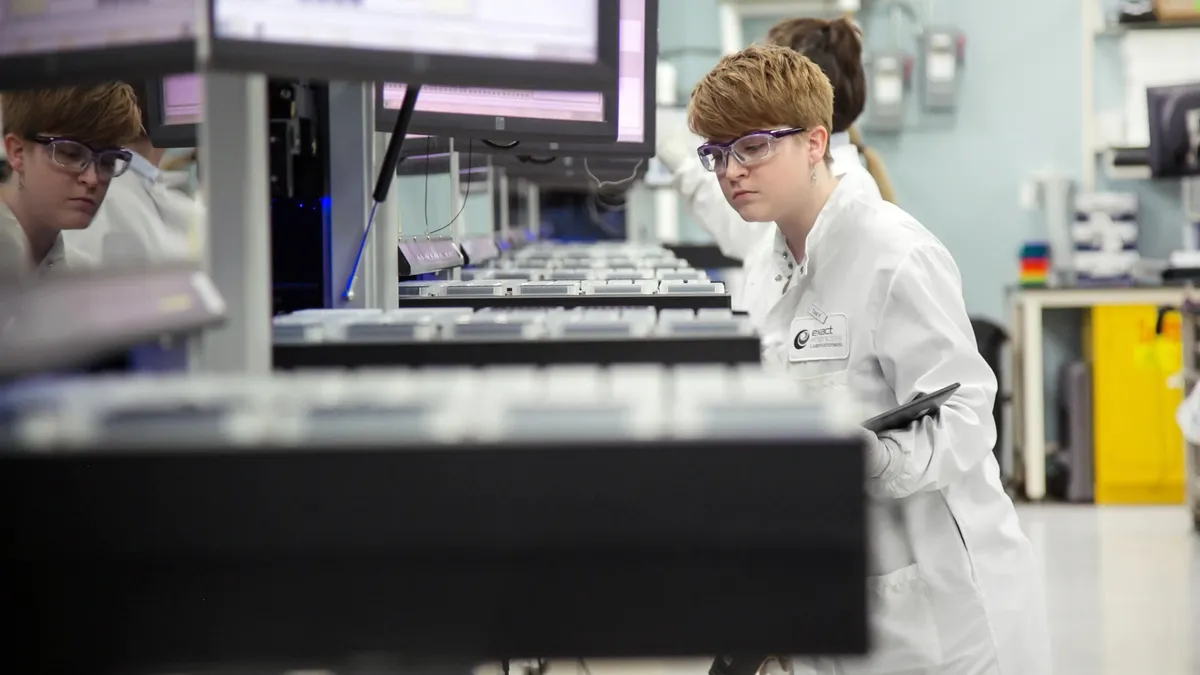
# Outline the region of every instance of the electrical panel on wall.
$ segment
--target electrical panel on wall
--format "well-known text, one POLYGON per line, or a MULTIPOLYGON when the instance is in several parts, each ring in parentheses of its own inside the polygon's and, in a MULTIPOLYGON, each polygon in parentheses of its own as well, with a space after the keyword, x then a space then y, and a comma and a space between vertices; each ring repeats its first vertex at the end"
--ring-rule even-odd
POLYGON ((941 27, 939 28, 927 28, 922 35, 922 107, 926 110, 936 112, 948 112, 956 107, 965 49, 965 35, 956 28, 941 27))
POLYGON ((898 132, 903 129, 906 115, 907 96, 910 86, 913 61, 911 56, 901 51, 876 52, 869 56, 865 64, 868 86, 870 93, 869 102, 866 114, 865 127, 873 131, 898 132))

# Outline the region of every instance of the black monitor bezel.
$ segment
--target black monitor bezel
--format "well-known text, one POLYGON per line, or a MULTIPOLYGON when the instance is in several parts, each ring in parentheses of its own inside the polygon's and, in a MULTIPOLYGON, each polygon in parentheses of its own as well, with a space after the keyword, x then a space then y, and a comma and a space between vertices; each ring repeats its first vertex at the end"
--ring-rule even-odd
MULTIPOLYGON (((619 47, 618 43, 618 78, 612 87, 597 89, 603 96, 604 122, 569 122, 520 118, 508 118, 504 120, 505 129, 497 130, 495 116, 463 115, 415 111, 410 128, 411 132, 439 136, 451 136, 464 142, 470 138, 504 142, 519 141, 522 145, 534 143, 540 148, 563 145, 560 141, 566 138, 571 147, 590 148, 605 148, 613 145, 618 134, 619 110, 619 47)), ((656 99, 656 79, 658 44, 658 0, 645 0, 645 12, 643 36, 646 42, 644 54, 653 54, 653 65, 648 61, 646 71, 648 73, 644 98, 647 129, 653 131, 654 107, 648 103, 656 99), (649 30, 652 23, 655 30, 649 30)), ((382 81, 375 84, 376 131, 386 132, 393 129, 398 111, 384 108, 382 81)), ((515 150, 481 146, 485 154, 504 154, 515 150)), ((654 153, 653 133, 647 136, 650 158, 654 153)), ((616 6, 619 12, 619 2, 608 3, 616 6)))
MULTIPOLYGON (((153 145, 158 148, 193 148, 199 146, 199 123, 177 124, 165 124, 165 94, 164 77, 148 79, 145 83, 145 98, 143 108, 147 124, 147 133, 153 145)), ((175 75, 190 73, 175 73, 175 75)))
POLYGON ((81 86, 117 80, 146 79, 197 70, 197 41, 193 38, 172 41, 105 48, 90 48, 73 51, 0 56, 0 90, 31 89, 65 86, 81 86))
MULTIPOLYGON (((519 88, 570 91, 594 91, 616 86, 619 61, 619 11, 609 0, 600 0, 597 4, 599 36, 597 63, 591 64, 550 63, 519 60, 454 56, 434 54, 259 42, 211 36, 207 63, 212 69, 264 73, 271 76, 370 82, 384 81, 438 84, 446 86, 519 88)), ((210 25, 214 24, 215 0, 206 0, 210 25)))

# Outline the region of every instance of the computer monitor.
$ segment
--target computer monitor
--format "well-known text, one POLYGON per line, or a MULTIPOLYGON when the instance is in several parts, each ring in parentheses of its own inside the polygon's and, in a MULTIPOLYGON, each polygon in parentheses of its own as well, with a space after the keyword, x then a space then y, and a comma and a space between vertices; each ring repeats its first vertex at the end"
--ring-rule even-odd
POLYGON ((615 142, 595 143, 584 143, 571 140, 553 145, 539 142, 523 143, 511 152, 533 155, 552 155, 576 157, 614 157, 648 159, 655 155, 658 39, 659 0, 620 0, 622 13, 620 77, 618 96, 618 135, 615 142))
POLYGON ((154 79, 146 82, 146 97, 143 104, 147 122, 147 131, 152 143, 159 148, 186 148, 198 146, 198 126, 203 120, 203 83, 200 76, 195 74, 183 74, 154 79))
POLYGON ((314 2, 310 0, 207 0, 211 6, 212 43, 209 59, 213 67, 315 79, 408 82, 466 87, 505 87, 569 91, 590 91, 617 86, 619 8, 610 0, 530 0, 510 1, 444 0, 437 2, 314 2))
POLYGON ((63 2, 59 0, 5 0, 0 3, 0 89, 38 88, 99 82, 107 80, 151 77, 194 70, 196 66, 196 26, 198 17, 196 0, 158 0, 140 3, 136 7, 114 2, 63 2))
POLYGON ((1147 98, 1150 141, 1146 158, 1154 177, 1200 176, 1200 82, 1180 85, 1147 88, 1147 98))
MULTIPOLYGON (((656 72, 658 0, 619 0, 621 16, 619 82, 617 88, 585 94, 502 90, 476 90, 446 87, 431 93, 430 87, 423 87, 413 121, 413 130, 500 142, 496 145, 480 147, 489 154, 513 152, 521 155, 529 150, 552 154, 550 149, 566 145, 585 148, 611 148, 613 141, 646 142, 645 129, 653 129, 654 107, 645 102, 654 100, 654 78, 646 79, 644 74, 656 72), (515 148, 497 147, 507 141, 520 141, 515 148)), ((377 124, 381 130, 391 127, 403 97, 404 87, 398 84, 377 84, 377 124)), ((653 138, 649 136, 648 157, 653 156, 653 138)))
MULTIPOLYGON (((616 138, 618 131, 618 107, 615 99, 598 92, 571 92, 486 88, 461 88, 425 85, 421 89, 409 129, 415 133, 467 137, 503 143, 512 141, 574 139, 603 141, 616 138)), ((387 131, 393 127, 406 90, 405 84, 383 83, 376 85, 376 130, 387 131)))

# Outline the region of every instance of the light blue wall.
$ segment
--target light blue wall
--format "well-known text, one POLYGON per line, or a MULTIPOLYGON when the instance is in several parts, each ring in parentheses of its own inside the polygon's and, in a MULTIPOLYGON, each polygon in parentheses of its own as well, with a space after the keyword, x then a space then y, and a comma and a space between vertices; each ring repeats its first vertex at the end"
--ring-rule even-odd
MULTIPOLYGON (((940 0, 935 21, 960 27, 967 36, 966 67, 958 112, 950 121, 913 121, 916 128, 897 136, 877 135, 867 139, 885 159, 902 206, 940 237, 954 254, 962 269, 967 303, 971 313, 1006 319, 1004 288, 1015 281, 1021 241, 1041 231, 1041 217, 1021 210, 1018 200, 1021 181, 1032 171, 1051 167, 1079 176, 1083 140, 1078 128, 1080 117, 1080 0, 1011 0, 1002 3, 940 0)), ((718 47, 720 42, 715 0, 662 0, 662 49, 718 47)), ((860 18, 867 34, 867 49, 892 46, 891 21, 872 9, 870 0, 860 18)), ((712 56, 671 57, 679 71, 681 88, 690 88, 715 60, 712 56)), ((747 42, 762 38, 773 19, 747 20, 742 28, 747 42)), ((693 227, 684 233, 700 236, 693 227)))
MULTIPOLYGON (((1001 3, 976 0, 936 0, 935 23, 958 26, 968 36, 958 113, 948 118, 909 119, 914 128, 899 135, 869 134, 866 141, 878 150, 888 167, 900 204, 936 234, 953 253, 962 272, 968 312, 1008 324, 1006 289, 1016 282, 1020 242, 1045 233, 1041 215, 1023 211, 1018 202, 1021 184, 1032 171, 1056 169, 1078 178, 1082 170, 1081 92, 1082 0, 1009 0, 1001 3)), ((720 43, 715 0, 662 0, 662 49, 717 47, 720 43)), ((1062 363, 1078 357, 1080 346, 1079 314, 1067 312, 1047 315, 1045 340, 1047 401, 1057 400, 1057 373, 1062 363)), ((859 19, 864 26, 867 51, 894 47, 892 22, 871 8, 872 0, 865 0, 859 19)), ((670 58, 679 70, 681 87, 689 89, 716 59, 709 57, 670 58)), ((757 19, 744 22, 743 33, 748 42, 762 38, 773 19, 757 19)), ((1056 436, 1057 417, 1048 409, 1047 437, 1056 436)), ((705 235, 690 223, 683 233, 704 239, 705 235)))
MULTIPOLYGON (((451 181, 447 174, 432 174, 427 179, 423 176, 399 177, 394 185, 397 192, 401 222, 401 232, 403 236, 419 235, 438 230, 449 223, 453 215, 450 210, 450 197, 451 181)), ((482 183, 473 183, 472 194, 467 197, 462 208, 466 234, 487 234, 492 228, 492 211, 489 198, 482 183)), ((438 234, 449 235, 451 228, 446 228, 438 234)))

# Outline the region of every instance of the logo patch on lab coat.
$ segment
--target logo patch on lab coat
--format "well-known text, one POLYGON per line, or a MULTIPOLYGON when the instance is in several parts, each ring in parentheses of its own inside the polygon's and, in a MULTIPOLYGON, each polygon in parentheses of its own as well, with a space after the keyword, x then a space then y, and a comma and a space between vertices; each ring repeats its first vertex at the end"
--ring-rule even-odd
POLYGON ((792 338, 789 350, 789 361, 794 363, 809 361, 847 359, 850 354, 850 339, 848 321, 846 314, 827 314, 823 322, 814 317, 802 317, 794 319, 791 324, 790 331, 792 338))

